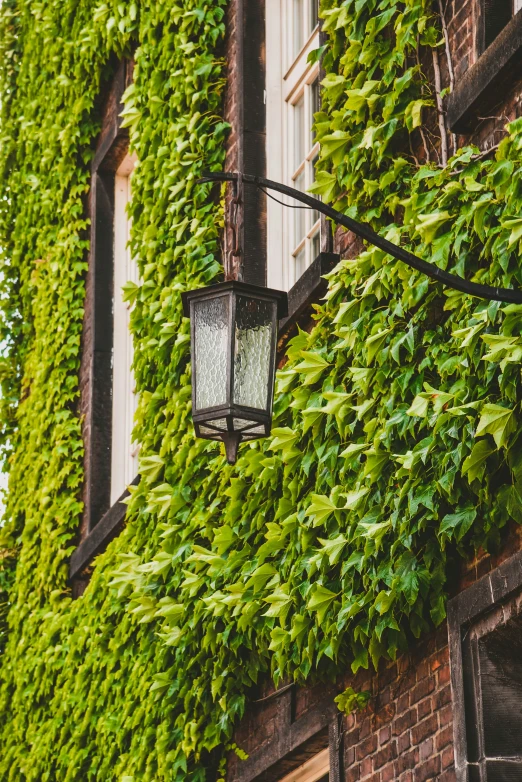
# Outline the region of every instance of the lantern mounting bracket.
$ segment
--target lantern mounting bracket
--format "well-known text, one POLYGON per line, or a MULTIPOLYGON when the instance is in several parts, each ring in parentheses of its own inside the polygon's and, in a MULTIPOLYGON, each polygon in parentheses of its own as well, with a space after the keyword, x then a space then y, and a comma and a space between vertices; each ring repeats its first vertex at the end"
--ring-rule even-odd
POLYGON ((445 271, 415 255, 406 249, 391 242, 378 234, 368 224, 358 222, 312 196, 280 183, 253 175, 238 173, 217 172, 205 174, 197 183, 218 182, 234 182, 240 191, 244 185, 252 185, 262 189, 273 190, 296 200, 321 213, 367 242, 389 254, 396 260, 404 263, 434 280, 460 292, 490 301, 497 301, 505 303, 522 304, 522 290, 499 288, 472 282, 445 271))

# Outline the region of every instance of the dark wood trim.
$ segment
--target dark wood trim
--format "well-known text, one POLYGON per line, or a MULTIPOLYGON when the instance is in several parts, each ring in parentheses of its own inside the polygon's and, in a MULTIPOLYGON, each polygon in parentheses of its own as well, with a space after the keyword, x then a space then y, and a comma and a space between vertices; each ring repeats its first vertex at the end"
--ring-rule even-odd
POLYGON ((128 150, 128 130, 121 127, 122 95, 132 79, 133 65, 131 61, 122 61, 116 71, 104 103, 102 125, 91 169, 92 175, 89 208, 91 224, 81 362, 80 375, 80 409, 83 419, 83 436, 85 448, 83 501, 84 509, 80 538, 85 538, 110 508, 110 495, 112 406, 113 294, 114 195, 114 174, 128 150))
POLYGON ((128 130, 121 127, 122 95, 132 81, 133 61, 123 60, 117 66, 112 80, 104 96, 102 110, 102 123, 91 168, 91 185, 88 208, 91 226, 83 326, 80 374, 80 413, 82 417, 82 434, 85 448, 83 498, 84 509, 79 536, 79 546, 71 558, 70 577, 79 586, 83 572, 93 558, 103 549, 119 530, 124 519, 126 506, 118 503, 110 507, 112 413, 113 298, 114 193, 115 172, 127 153, 129 143, 128 130))
POLYGON ((321 252, 288 293, 288 316, 279 322, 279 336, 284 338, 303 315, 309 315, 311 305, 318 302, 327 291, 328 283, 323 276, 331 271, 340 261, 340 255, 333 253, 321 252))
MULTIPOLYGON (((265 95, 266 74, 265 51, 265 0, 239 0, 237 12, 238 40, 237 44, 238 134, 238 170, 266 177, 266 116, 265 95)), ((265 287, 267 278, 267 217, 266 197, 258 188, 248 188, 243 191, 244 207, 244 220, 242 234, 242 246, 244 250, 244 281, 265 287)))
POLYGON ((330 763, 329 778, 329 782, 341 782, 344 778, 344 737, 343 718, 342 714, 338 712, 335 718, 330 722, 329 729, 329 757, 330 763))
MULTIPOLYGON (((235 764, 232 773, 226 778, 228 782, 275 782, 329 746, 329 738, 334 735, 330 728, 332 724, 338 725, 339 712, 333 700, 335 693, 330 693, 308 710, 298 719, 294 721, 295 688, 290 688, 278 697, 277 710, 277 729, 271 741, 250 754, 247 760, 235 764)), ((263 707, 253 704, 251 708, 258 709, 261 715, 263 707)), ((339 750, 336 738, 335 751, 339 750)), ((329 756, 332 760, 332 749, 329 756)))
MULTIPOLYGON (((125 490, 117 501, 105 514, 74 552, 71 558, 69 576, 71 580, 83 575, 85 571, 96 556, 104 551, 108 545, 119 533, 124 525, 127 507, 123 502, 129 495, 129 491, 125 490)), ((131 485, 137 485, 140 479, 138 475, 133 481, 131 485)))
MULTIPOLYGON (((450 131, 461 134, 471 134, 476 127, 478 117, 490 114, 506 97, 509 91, 521 77, 520 68, 522 61, 522 13, 517 13, 473 65, 458 82, 453 93, 449 96, 447 104, 447 117, 450 131)), ((484 33, 478 32, 480 47, 480 37, 484 33)))
POLYGON ((449 601, 447 610, 449 641, 454 737, 455 767, 457 782, 468 782, 468 761, 463 660, 463 645, 470 627, 490 612, 497 606, 512 597, 522 589, 522 550, 510 558, 484 577, 449 601))

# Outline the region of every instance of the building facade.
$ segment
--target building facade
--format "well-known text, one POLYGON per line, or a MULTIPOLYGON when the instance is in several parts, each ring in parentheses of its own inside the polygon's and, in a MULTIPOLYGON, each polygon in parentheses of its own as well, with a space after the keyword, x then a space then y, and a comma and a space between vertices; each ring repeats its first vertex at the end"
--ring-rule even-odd
POLYGON ((7 780, 227 780, 231 782, 389 782, 500 782, 522 778, 520 698, 522 648, 521 305, 477 299, 436 284, 310 210, 258 188, 244 186, 239 223, 229 189, 198 181, 206 171, 242 171, 309 192, 443 269, 492 287, 520 289, 522 124, 521 111, 522 13, 521 0, 366 0, 235 0, 116 4, 7 2, 2 5, 2 203, 3 445, 10 481, 1 539, 0 778, 7 780), (181 307, 181 292, 218 281, 233 243, 232 276, 288 292, 289 314, 279 323, 279 364, 271 437, 241 446, 237 466, 228 466, 217 444, 195 439, 190 414, 190 329, 181 307))

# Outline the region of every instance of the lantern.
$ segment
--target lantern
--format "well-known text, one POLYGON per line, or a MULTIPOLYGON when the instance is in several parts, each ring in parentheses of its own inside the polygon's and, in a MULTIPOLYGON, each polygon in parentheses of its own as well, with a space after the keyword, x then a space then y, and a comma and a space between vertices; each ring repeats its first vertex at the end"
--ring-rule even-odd
POLYGON ((197 437, 224 442, 228 462, 235 464, 239 443, 269 436, 271 426, 278 331, 278 321, 287 314, 287 293, 235 281, 230 281, 182 294, 184 312, 191 320, 193 420, 197 437))

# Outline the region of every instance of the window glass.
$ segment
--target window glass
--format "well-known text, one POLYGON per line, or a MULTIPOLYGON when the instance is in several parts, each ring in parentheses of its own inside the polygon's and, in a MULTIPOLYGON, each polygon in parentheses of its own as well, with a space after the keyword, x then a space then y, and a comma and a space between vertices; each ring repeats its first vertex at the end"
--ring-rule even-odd
POLYGON ((507 24, 508 24, 514 13, 518 12, 522 6, 521 0, 483 0, 484 4, 484 44, 486 48, 493 42, 507 24))
MULTIPOLYGON (((306 193, 312 184, 319 147, 312 129, 315 114, 320 108, 319 64, 308 62, 310 52, 319 48, 318 0, 266 0, 267 124, 267 177, 284 183, 306 193)), ((320 244, 320 215, 314 210, 285 208, 268 202, 268 284, 272 287, 289 290, 318 255, 320 244)), ((285 197, 285 203, 296 207, 296 202, 285 197)))
POLYGON ((130 308, 128 302, 124 302, 122 288, 128 281, 138 283, 137 264, 132 256, 129 245, 131 223, 126 209, 131 198, 131 179, 136 160, 135 156, 126 156, 116 173, 115 180, 114 224, 114 265, 113 336, 113 390, 111 465, 111 505, 115 503, 138 473, 138 448, 132 441, 133 422, 137 404, 132 366, 133 358, 133 345, 130 330, 130 308))

